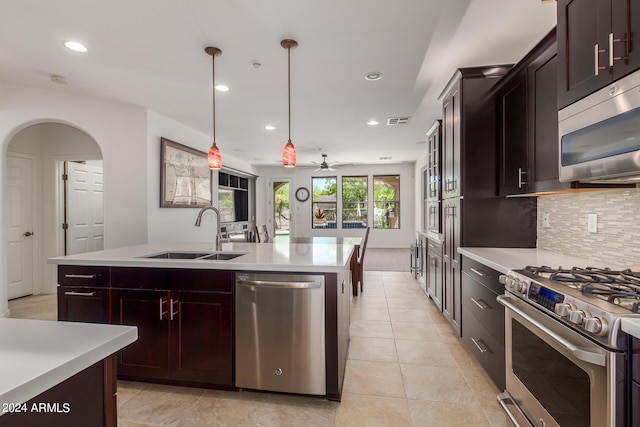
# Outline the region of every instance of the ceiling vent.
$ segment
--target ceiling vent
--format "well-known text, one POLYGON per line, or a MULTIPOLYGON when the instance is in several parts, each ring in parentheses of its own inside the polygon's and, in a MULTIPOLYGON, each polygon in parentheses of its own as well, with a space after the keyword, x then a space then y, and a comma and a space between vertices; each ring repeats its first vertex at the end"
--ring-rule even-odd
POLYGON ((390 126, 400 125, 407 124, 409 121, 409 117, 389 117, 387 120, 387 125, 390 126))

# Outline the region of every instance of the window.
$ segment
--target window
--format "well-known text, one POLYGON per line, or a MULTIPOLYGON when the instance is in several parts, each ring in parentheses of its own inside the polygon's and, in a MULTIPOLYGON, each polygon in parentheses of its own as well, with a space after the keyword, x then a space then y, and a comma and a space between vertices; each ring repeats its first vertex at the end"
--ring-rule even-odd
POLYGON ((342 228, 367 228, 367 214, 368 176, 358 176, 356 177, 342 177, 342 228))
POLYGON ((312 228, 336 228, 337 200, 337 177, 323 177, 321 178, 312 178, 313 207, 312 218, 312 228))
POLYGON ((374 194, 374 228, 387 229, 400 229, 400 196, 399 192, 400 180, 400 175, 386 175, 382 176, 373 176, 374 194))

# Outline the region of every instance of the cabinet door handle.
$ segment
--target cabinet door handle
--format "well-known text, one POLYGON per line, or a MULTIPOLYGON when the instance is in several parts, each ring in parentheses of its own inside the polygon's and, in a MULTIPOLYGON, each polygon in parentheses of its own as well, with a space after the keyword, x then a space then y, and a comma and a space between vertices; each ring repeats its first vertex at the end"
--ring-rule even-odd
POLYGON ((64 292, 64 295, 77 296, 83 296, 90 297, 95 295, 96 293, 95 291, 91 292, 84 292, 70 291, 66 291, 68 292, 64 292))
POLYGON ((164 303, 167 301, 160 298, 159 301, 159 319, 162 320, 167 313, 167 312, 163 310, 164 308, 164 303))
POLYGON ((65 278, 69 278, 88 279, 93 279, 97 276, 94 274, 87 275, 83 274, 65 274, 65 278))
POLYGON ((174 315, 175 317, 178 313, 178 311, 174 311, 174 304, 180 302, 177 300, 170 299, 170 320, 174 320, 174 315))
POLYGON ((608 67, 604 67, 600 66, 599 55, 601 53, 603 53, 607 51, 599 48, 599 44, 597 42, 594 46, 594 62, 595 66, 594 71, 595 76, 599 76, 599 71, 602 70, 606 69, 608 67))
POLYGON ((523 175, 525 175, 528 173, 521 168, 518 168, 518 188, 522 188, 523 186, 527 184, 528 183, 524 180, 523 179, 523 175))
POLYGON ((626 60, 628 57, 628 33, 627 38, 623 39, 616 39, 613 32, 609 34, 609 61, 610 67, 614 67, 614 60, 626 60), (625 43, 625 56, 619 57, 614 57, 614 42, 620 42, 625 43))
POLYGON ((482 310, 484 310, 490 308, 490 306, 485 303, 485 302, 481 300, 477 300, 473 298, 470 298, 471 301, 475 304, 482 310))
POLYGON ((472 337, 471 339, 480 352, 481 353, 485 353, 490 351, 482 341, 481 339, 474 338, 472 337))

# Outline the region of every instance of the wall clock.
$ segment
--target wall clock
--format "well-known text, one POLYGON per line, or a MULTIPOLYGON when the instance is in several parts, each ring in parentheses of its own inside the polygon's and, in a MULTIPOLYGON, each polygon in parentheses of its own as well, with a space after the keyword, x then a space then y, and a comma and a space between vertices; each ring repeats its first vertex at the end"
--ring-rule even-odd
POLYGON ((301 202, 308 200, 310 193, 308 189, 304 187, 301 187, 296 190, 295 195, 297 200, 301 202))

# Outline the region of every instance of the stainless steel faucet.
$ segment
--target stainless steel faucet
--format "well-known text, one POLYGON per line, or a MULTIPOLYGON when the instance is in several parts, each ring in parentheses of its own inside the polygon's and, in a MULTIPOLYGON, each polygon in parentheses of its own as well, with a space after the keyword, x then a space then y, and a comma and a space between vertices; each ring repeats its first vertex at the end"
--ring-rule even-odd
POLYGON ((212 210, 215 212, 217 221, 217 231, 215 239, 215 247, 216 251, 221 251, 222 249, 221 223, 220 213, 218 209, 212 206, 206 206, 199 211, 195 224, 195 226, 200 227, 203 213, 208 210, 212 210))

